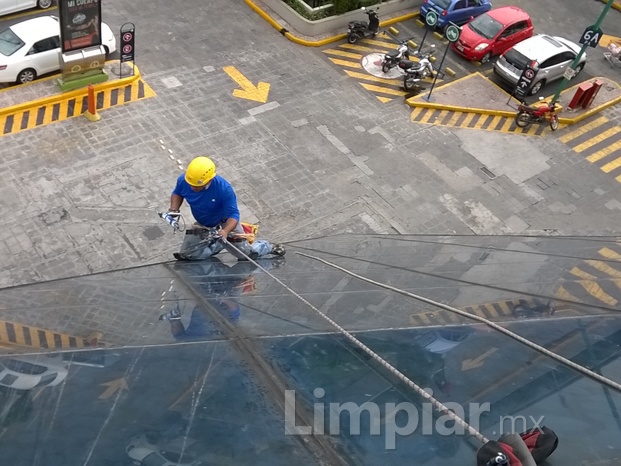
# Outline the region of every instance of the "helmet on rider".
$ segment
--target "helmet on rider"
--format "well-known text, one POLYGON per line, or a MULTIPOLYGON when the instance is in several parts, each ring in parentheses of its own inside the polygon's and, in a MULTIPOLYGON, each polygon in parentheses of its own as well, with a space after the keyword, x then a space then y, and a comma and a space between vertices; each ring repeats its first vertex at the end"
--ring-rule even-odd
POLYGON ((214 163, 209 157, 201 156, 193 159, 188 166, 185 176, 185 181, 193 187, 202 187, 207 185, 216 175, 216 168, 214 163))

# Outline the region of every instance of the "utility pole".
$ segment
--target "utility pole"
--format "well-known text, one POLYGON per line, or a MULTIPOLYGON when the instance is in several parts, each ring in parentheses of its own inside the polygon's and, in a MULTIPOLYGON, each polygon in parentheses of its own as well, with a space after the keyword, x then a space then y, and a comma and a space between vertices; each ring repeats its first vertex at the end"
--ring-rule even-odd
MULTIPOLYGON (((582 46, 578 54, 570 67, 572 73, 575 69, 583 55, 587 47, 596 47, 602 35, 602 31, 600 30, 600 26, 609 10, 610 10, 615 0, 608 0, 608 1, 599 17, 594 25, 587 28, 580 39, 582 46)), ((564 76, 557 90, 552 99, 552 102, 556 102, 559 98, 560 94, 567 84, 568 80, 566 76, 564 76)))

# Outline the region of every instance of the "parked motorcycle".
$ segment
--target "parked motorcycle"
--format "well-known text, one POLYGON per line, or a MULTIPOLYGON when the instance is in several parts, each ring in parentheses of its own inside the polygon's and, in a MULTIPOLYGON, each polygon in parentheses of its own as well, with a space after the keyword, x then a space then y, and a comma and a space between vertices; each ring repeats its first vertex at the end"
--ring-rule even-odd
POLYGON ((435 52, 435 44, 431 44, 431 50, 419 57, 421 59, 417 62, 407 60, 401 60, 398 65, 405 72, 404 79, 404 87, 406 91, 410 91, 417 87, 419 87, 422 80, 429 76, 433 76, 434 70, 431 61, 431 57, 435 52))
POLYGON ((559 126, 559 119, 555 112, 558 106, 556 102, 551 102, 550 104, 543 102, 543 97, 539 98, 541 104, 538 106, 530 106, 523 102, 518 106, 518 112, 515 118, 515 122, 517 126, 523 128, 528 126, 533 123, 538 124, 549 124, 551 129, 555 132, 559 126))
POLYGON ((361 21, 352 21, 348 23, 348 28, 347 39, 350 44, 353 44, 360 39, 373 36, 374 37, 379 33, 379 18, 377 13, 377 9, 367 9, 364 7, 360 8, 369 16, 369 22, 361 21))
POLYGON ((410 55, 408 43, 412 38, 403 40, 399 43, 397 49, 389 52, 385 54, 382 64, 382 72, 385 73, 399 64, 401 60, 410 60, 410 55))

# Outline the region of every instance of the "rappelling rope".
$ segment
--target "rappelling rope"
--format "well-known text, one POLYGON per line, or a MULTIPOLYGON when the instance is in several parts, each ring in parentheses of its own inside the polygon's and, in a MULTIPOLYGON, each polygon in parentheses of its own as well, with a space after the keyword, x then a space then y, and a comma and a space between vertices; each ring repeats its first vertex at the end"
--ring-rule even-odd
POLYGON ((499 325, 489 320, 448 305, 400 289, 365 277, 357 274, 330 262, 320 258, 296 251, 296 254, 316 260, 359 279, 367 282, 396 292, 415 299, 463 316, 486 324, 490 327, 544 354, 620 392, 621 392, 621 384, 620 384, 568 359, 553 352, 499 325))
MULTIPOLYGON (((297 298, 317 313, 322 318, 335 328, 356 346, 361 349, 400 380, 411 388, 422 397, 428 401, 442 414, 447 416, 463 429, 483 443, 486 444, 489 440, 481 433, 475 429, 457 415, 451 410, 415 383, 359 340, 333 320, 326 315, 271 273, 236 247, 232 243, 228 242, 228 246, 229 244, 249 261, 255 265, 297 298)), ((317 259, 325 263, 334 267, 339 268, 338 266, 332 265, 320 259, 304 254, 300 254, 310 258, 317 259)), ((368 280, 363 277, 358 276, 359 279, 368 280)), ((346 271, 348 274, 356 275, 346 271)))

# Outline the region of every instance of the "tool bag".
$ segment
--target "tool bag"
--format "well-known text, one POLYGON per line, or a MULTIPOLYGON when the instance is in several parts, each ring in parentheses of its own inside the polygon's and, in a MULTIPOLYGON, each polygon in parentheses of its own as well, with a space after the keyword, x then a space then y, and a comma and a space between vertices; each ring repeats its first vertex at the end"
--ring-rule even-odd
POLYGON ((544 426, 534 428, 520 434, 507 434, 500 437, 498 441, 489 441, 477 451, 477 466, 492 466, 496 465, 509 466, 527 466, 540 465, 554 452, 558 445, 558 437, 552 430, 544 426), (504 455, 506 459, 506 464, 496 460, 504 455))

